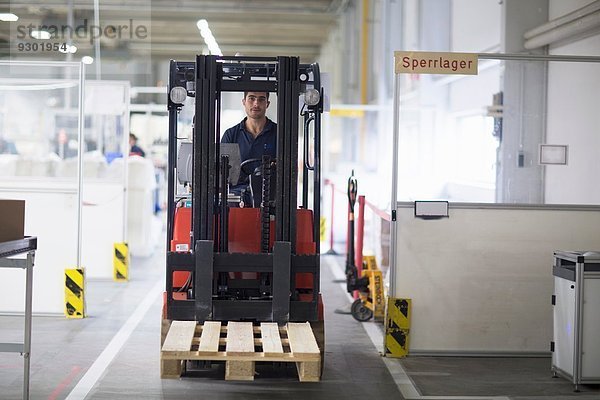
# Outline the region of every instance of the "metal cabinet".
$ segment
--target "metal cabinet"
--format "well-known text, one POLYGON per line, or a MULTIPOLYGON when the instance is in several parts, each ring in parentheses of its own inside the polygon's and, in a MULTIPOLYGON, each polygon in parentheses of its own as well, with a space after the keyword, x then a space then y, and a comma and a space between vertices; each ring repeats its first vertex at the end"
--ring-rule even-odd
POLYGON ((598 337, 600 337, 600 279, 600 252, 590 251, 556 251, 554 255, 553 274, 554 278, 553 313, 552 371, 554 375, 562 376, 572 381, 577 392, 580 384, 593 384, 600 383, 600 346, 598 346, 598 337))

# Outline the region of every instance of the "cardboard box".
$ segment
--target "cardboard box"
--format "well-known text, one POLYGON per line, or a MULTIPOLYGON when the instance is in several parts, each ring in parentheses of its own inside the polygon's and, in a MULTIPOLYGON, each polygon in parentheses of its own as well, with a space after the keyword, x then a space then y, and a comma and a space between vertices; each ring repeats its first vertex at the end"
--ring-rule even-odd
POLYGON ((24 236, 25 210, 25 200, 8 200, 0 199, 0 242, 3 242, 22 239, 24 236))

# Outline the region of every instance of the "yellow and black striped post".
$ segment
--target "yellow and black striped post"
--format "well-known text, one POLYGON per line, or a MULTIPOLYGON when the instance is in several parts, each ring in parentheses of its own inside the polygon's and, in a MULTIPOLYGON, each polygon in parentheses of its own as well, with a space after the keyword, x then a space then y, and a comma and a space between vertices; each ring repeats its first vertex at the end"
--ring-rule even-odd
POLYGON ((388 298, 386 313, 385 351, 385 356, 392 357, 404 357, 408 355, 409 343, 410 319, 411 299, 395 298, 388 298))
POLYGON ((123 242, 121 243, 114 243, 114 252, 113 263, 114 267, 113 274, 113 280, 119 282, 128 281, 129 277, 128 271, 129 261, 128 244, 123 242))
POLYGON ((326 235, 326 218, 322 216, 320 218, 320 241, 323 242, 324 242, 326 238, 325 233, 326 235))
POLYGON ((85 279, 84 268, 75 268, 73 269, 65 269, 65 316, 68 318, 85 318, 85 296, 84 298, 85 279))

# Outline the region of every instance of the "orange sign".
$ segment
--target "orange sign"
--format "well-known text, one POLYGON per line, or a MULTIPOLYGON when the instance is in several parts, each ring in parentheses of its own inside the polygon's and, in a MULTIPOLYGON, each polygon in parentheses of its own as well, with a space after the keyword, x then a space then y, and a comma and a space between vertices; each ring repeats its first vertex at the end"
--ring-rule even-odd
POLYGON ((474 53, 459 53, 437 52, 419 52, 395 51, 395 73, 428 74, 450 74, 477 75, 478 71, 478 56, 474 53))

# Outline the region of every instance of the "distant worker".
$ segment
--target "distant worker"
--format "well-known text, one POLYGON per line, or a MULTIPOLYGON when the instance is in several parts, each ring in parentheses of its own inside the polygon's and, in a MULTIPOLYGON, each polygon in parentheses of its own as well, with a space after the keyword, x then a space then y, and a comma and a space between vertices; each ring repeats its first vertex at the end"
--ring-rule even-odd
POLYGON ((15 145, 12 141, 0 137, 0 154, 16 154, 18 153, 15 145))
MULTIPOLYGON (((276 156, 277 134, 277 124, 266 117, 266 111, 270 104, 268 92, 245 92, 242 102, 247 116, 238 124, 226 130, 221 140, 221 143, 238 143, 240 148, 240 153, 241 161, 243 162, 249 159, 261 159, 263 155, 269 155, 274 159, 276 156)), ((245 182, 247 177, 247 173, 241 170, 239 181, 241 183, 245 182)), ((261 164, 259 160, 253 165, 255 167, 261 164)), ((246 167, 245 171, 250 171, 253 169, 246 167)))
POLYGON ((142 148, 137 145, 137 141, 138 139, 136 135, 132 133, 129 134, 130 155, 137 155, 143 157, 145 157, 145 153, 142 149, 142 148))

